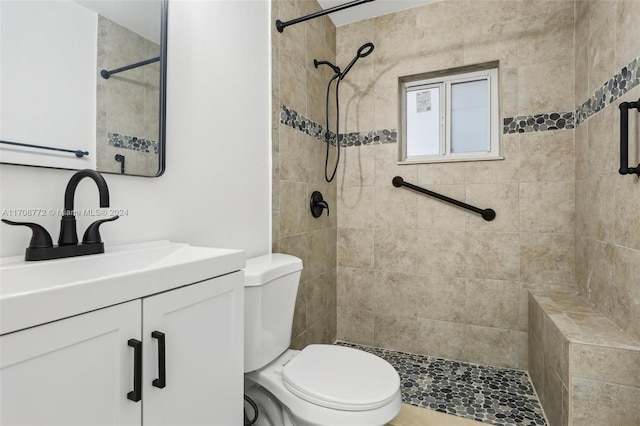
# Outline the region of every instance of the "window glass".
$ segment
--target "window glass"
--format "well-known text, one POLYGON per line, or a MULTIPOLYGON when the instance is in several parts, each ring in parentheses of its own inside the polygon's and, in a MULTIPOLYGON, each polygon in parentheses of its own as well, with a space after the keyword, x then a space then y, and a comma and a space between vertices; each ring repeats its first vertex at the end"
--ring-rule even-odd
POLYGON ((455 69, 433 72, 400 78, 401 118, 399 161, 403 163, 419 163, 500 159, 500 132, 501 128, 499 112, 498 75, 497 62, 473 65, 455 69))
POLYGON ((489 150, 489 106, 488 79, 473 81, 452 83, 451 88, 451 153, 472 152, 481 152, 489 150))
POLYGON ((406 118, 407 122, 407 156, 412 157, 428 155, 438 155, 440 151, 440 87, 431 87, 429 88, 423 88, 407 92, 406 118))

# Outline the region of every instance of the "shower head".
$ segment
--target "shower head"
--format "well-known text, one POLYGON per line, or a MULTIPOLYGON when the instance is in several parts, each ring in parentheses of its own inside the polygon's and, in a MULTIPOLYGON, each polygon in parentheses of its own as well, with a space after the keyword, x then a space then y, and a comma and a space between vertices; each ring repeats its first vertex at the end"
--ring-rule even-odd
POLYGON ((354 65, 358 59, 368 56, 374 49, 374 44, 369 42, 370 43, 366 43, 359 48, 356 55, 350 63, 340 75, 340 80, 342 80, 354 65))
POLYGON ((366 43, 359 48, 357 52, 357 56, 360 57, 365 57, 369 55, 374 49, 374 44, 370 42, 366 43))
POLYGON ((341 73, 340 68, 334 65, 327 61, 319 61, 315 59, 314 60, 314 67, 317 68, 318 68, 319 65, 325 65, 329 66, 333 70, 336 75, 340 75, 341 73))

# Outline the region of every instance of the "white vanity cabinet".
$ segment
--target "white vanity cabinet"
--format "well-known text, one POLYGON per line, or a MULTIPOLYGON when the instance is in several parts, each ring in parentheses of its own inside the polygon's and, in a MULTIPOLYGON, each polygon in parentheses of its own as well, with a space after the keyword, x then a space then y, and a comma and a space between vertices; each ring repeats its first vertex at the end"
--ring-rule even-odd
POLYGON ((133 373, 133 351, 127 345, 128 339, 140 339, 141 300, 126 303, 5 335, 0 336, 0 425, 134 425, 141 423, 141 405, 126 400, 126 393, 131 390, 133 373))
POLYGON ((143 299, 143 322, 142 326, 145 358, 142 402, 143 424, 156 426, 165 425, 217 425, 226 426, 243 424, 243 323, 244 319, 243 282, 243 272, 236 273, 143 299), (163 389, 153 385, 153 381, 159 378, 159 339, 153 338, 151 334, 158 331, 165 335, 166 385, 163 389))
POLYGON ((0 423, 4 426, 25 424, 36 425, 227 425, 242 424, 243 296, 243 272, 235 272, 230 274, 71 317, 0 336, 0 423), (136 352, 141 350, 141 358, 136 372, 136 352), (141 399, 134 402, 139 390, 141 399), (140 382, 135 384, 137 373, 140 382))

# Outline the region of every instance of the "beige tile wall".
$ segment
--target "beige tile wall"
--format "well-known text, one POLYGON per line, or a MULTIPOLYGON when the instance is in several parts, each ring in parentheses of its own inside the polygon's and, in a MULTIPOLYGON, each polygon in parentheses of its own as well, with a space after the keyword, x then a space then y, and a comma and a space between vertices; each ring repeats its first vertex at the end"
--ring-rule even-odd
MULTIPOLYGON (((630 177, 617 177, 617 107, 612 105, 575 129, 502 136, 504 160, 488 162, 397 166, 395 144, 343 149, 337 184, 323 184, 323 144, 279 123, 278 104, 283 104, 324 125, 324 92, 329 70, 312 68, 313 58, 326 59, 343 66, 350 61, 360 45, 371 40, 376 46, 374 54, 360 60, 341 85, 341 133, 397 128, 397 80, 399 76, 494 60, 500 60, 502 117, 573 110, 620 67, 638 56, 638 22, 640 3, 633 1, 444 0, 422 7, 333 29, 329 19, 319 19, 290 27, 273 36, 274 113, 273 118, 273 249, 299 255, 305 262, 294 327, 295 347, 314 341, 331 341, 336 325, 332 303, 337 303, 337 337, 343 340, 452 358, 519 368, 527 367, 527 288, 574 288, 577 282, 580 292, 631 333, 638 322, 639 228, 633 202, 638 183, 630 177), (390 186, 395 175, 458 199, 495 209, 499 216, 491 223, 442 203, 390 186), (337 214, 315 221, 308 214, 308 197, 313 189, 321 189, 337 214)), ((273 1, 273 18, 290 19, 317 10, 316 1, 273 1)), ((624 99, 637 100, 638 88, 624 99)))
MULTIPOLYGON (((576 131, 576 243, 575 248, 577 285, 580 293, 602 312, 630 334, 640 337, 640 216, 637 209, 640 204, 640 181, 634 176, 622 176, 618 174, 619 162, 619 104, 623 101, 637 101, 640 97, 640 87, 636 87, 628 93, 582 123, 576 131)), ((576 82, 575 105, 580 105, 598 88, 632 60, 640 56, 640 1, 593 1, 577 0, 576 5, 576 82)), ((629 165, 640 164, 640 138, 638 114, 632 111, 631 116, 629 165)))
MULTIPOLYGON (((502 135, 504 160, 445 164, 397 165, 397 144, 350 147, 344 151, 337 191, 338 231, 337 241, 338 338, 354 342, 474 362, 527 369, 527 288, 574 286, 574 228, 575 216, 574 157, 574 130, 502 135), (497 217, 492 223, 438 201, 390 185, 394 175, 401 175, 405 180, 469 203, 496 209, 497 217)), ((500 60, 501 117, 574 110, 574 1, 497 1, 445 0, 425 6, 344 26, 337 29, 337 62, 347 63, 361 44, 371 41, 377 46, 371 56, 361 59, 344 81, 342 132, 398 129, 397 77, 465 65, 500 60)))
MULTIPOLYGON (((304 266, 296 304, 291 347, 301 348, 311 343, 333 343, 336 335, 336 230, 337 218, 336 185, 325 183, 324 173, 325 145, 320 141, 280 123, 279 105, 283 104, 317 123, 324 123, 324 94, 327 82, 331 76, 326 68, 314 69, 313 59, 335 61, 335 27, 328 17, 324 17, 289 26, 281 34, 274 29, 272 35, 272 78, 273 83, 272 150, 273 224, 272 251, 296 255, 303 260, 304 266), (309 207, 311 192, 320 190, 330 207, 330 216, 312 218, 309 207)), ((286 21, 306 15, 320 9, 316 1, 302 0, 272 0, 272 19, 286 21)))
POLYGON ((533 292, 529 298, 529 373, 550 425, 640 425, 640 412, 636 409, 640 403, 640 342, 621 331, 615 324, 593 308, 575 292, 563 291, 533 292))

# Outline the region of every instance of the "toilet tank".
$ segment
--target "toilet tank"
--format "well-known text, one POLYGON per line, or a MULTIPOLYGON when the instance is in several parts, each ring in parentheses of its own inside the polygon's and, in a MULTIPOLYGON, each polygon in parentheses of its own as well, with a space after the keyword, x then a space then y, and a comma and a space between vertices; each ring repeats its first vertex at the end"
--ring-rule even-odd
POLYGON ((297 292, 303 265, 301 259, 290 255, 282 254, 270 254, 247 259, 245 270, 245 296, 244 371, 249 372, 261 368, 276 358, 288 348, 291 340, 292 324, 297 292))

